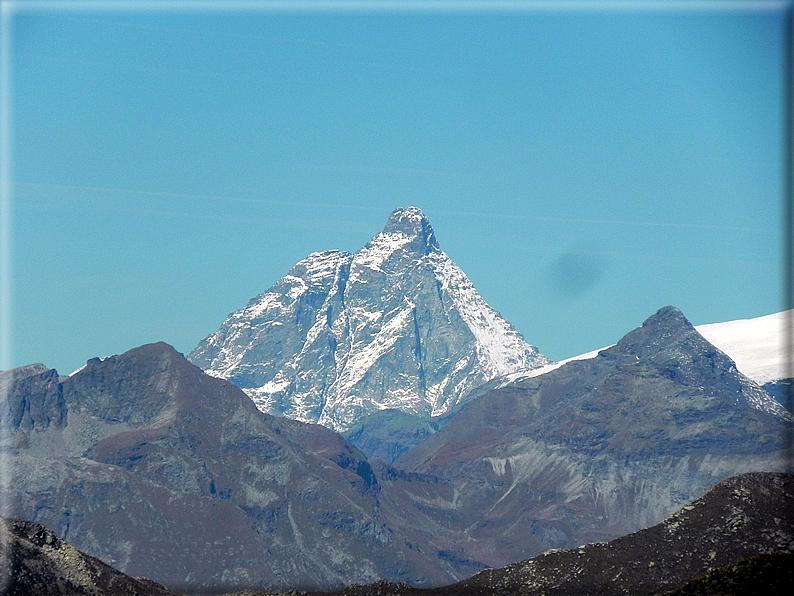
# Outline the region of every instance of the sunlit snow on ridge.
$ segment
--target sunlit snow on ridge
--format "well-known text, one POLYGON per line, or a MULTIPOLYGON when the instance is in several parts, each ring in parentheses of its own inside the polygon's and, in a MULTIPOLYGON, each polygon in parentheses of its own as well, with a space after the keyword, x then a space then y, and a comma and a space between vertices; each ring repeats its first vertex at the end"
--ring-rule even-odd
MULTIPOLYGON (((755 318, 700 325, 694 327, 706 340, 732 359, 741 373, 760 385, 787 377, 794 364, 794 355, 785 353, 788 348, 786 337, 794 334, 794 309, 755 318)), ((594 358, 602 351, 613 346, 608 346, 543 366, 525 373, 518 373, 505 377, 510 382, 515 382, 544 374, 558 368, 567 362, 594 358)))
POLYGON ((733 359, 739 371, 760 385, 774 380, 785 379, 794 361, 794 355, 785 353, 788 348, 786 338, 791 336, 794 331, 792 324, 794 309, 751 319, 746 319, 702 325, 695 327, 703 337, 733 359))

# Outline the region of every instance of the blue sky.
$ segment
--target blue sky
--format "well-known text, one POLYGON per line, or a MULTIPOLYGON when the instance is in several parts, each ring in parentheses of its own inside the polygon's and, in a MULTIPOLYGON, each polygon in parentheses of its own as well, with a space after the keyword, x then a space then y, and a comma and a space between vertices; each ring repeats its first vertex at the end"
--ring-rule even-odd
POLYGON ((169 11, 167 2, 132 11, 86 6, 64 5, 5 3, 6 83, 10 106, 5 205, 11 249, 7 263, 5 367, 41 361, 66 375, 92 357, 116 354, 147 342, 164 340, 186 354, 232 312, 266 289, 313 250, 356 250, 382 228, 390 212, 398 206, 418 205, 428 217, 445 252, 466 272, 485 299, 548 357, 561 359, 613 343, 661 307, 673 303, 696 324, 766 315, 783 309, 782 59, 784 2, 758 2, 713 9, 656 10, 641 1, 624 10, 599 2, 579 11, 517 3, 495 11, 480 4, 459 11, 442 4, 430 11, 380 3, 379 9, 300 10, 287 2, 279 11, 257 4, 169 11))

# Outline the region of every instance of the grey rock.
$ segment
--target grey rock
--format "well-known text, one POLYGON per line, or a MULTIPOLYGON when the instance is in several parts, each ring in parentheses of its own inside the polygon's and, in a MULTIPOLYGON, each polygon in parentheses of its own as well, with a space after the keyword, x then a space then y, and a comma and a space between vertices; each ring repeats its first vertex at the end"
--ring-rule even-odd
MULTIPOLYGON (((41 364, 35 364, 7 371, 0 372, 0 394, 5 397, 0 403, 0 420, 9 422, 12 426, 26 431, 47 429, 50 425, 61 428, 66 424, 66 410, 62 390, 57 372, 41 364)), ((0 439, 0 446, 8 446, 11 436, 3 435, 0 439)))
POLYGON ((791 412, 794 411, 794 379, 789 378, 771 381, 766 383, 762 386, 765 391, 788 410, 791 412))

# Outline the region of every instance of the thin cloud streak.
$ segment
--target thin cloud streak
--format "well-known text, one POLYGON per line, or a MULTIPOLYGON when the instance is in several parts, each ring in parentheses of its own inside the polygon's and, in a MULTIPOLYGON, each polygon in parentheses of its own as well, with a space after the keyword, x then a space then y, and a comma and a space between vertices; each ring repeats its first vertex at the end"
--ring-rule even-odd
POLYGON ((337 0, 142 0, 133 2, 125 0, 65 0, 57 1, 35 0, 7 0, 1 3, 16 12, 80 12, 113 11, 131 13, 243 12, 282 13, 449 13, 590 12, 773 12, 780 11, 791 5, 791 0, 537 0, 337 0))
MULTIPOLYGON (((24 189, 54 189, 159 197, 175 199, 257 204, 284 207, 305 207, 354 210, 355 211, 380 212, 381 209, 364 205, 352 205, 348 204, 295 202, 253 198, 168 192, 164 191, 150 191, 89 186, 48 184, 44 183, 16 182, 15 186, 24 189)), ((571 218, 510 213, 508 214, 489 212, 455 211, 445 211, 446 214, 476 218, 511 219, 595 225, 634 226, 681 229, 706 229, 760 233, 767 232, 763 229, 740 226, 725 226, 699 223, 639 221, 630 220, 571 218)))

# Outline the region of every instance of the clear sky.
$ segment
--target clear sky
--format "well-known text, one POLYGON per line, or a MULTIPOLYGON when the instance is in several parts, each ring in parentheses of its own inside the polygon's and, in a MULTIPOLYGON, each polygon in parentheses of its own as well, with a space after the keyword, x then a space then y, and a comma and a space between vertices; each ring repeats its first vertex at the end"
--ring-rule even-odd
POLYGON ((5 367, 41 361, 67 375, 91 357, 116 354, 161 339, 187 354, 231 313, 265 290, 310 252, 331 249, 356 250, 381 229, 394 207, 416 205, 427 214, 443 250, 466 272, 485 299, 547 356, 558 360, 614 343, 662 306, 674 304, 695 324, 761 316, 783 309, 783 3, 772 1, 665 10, 646 3, 590 3, 578 11, 559 4, 513 3, 493 11, 480 2, 455 10, 442 3, 429 10, 384 4, 367 11, 354 2, 336 10, 303 9, 297 4, 224 4, 225 10, 192 2, 186 10, 168 11, 169 2, 147 3, 138 11, 91 4, 3 3, 7 111, 6 165, 6 314, 5 367))

